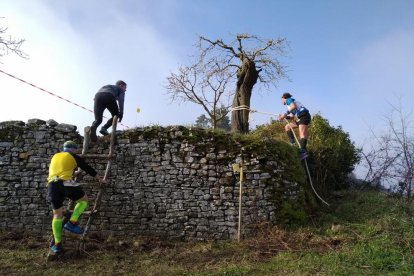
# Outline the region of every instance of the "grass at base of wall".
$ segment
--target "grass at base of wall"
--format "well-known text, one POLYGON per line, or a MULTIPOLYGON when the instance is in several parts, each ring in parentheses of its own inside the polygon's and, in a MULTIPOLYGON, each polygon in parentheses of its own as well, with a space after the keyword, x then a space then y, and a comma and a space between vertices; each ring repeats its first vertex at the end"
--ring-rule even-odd
POLYGON ((374 191, 343 191, 335 194, 335 201, 317 218, 312 218, 313 223, 305 227, 284 229, 267 225, 257 225, 256 236, 243 240, 240 244, 235 241, 219 242, 180 242, 168 241, 157 238, 139 238, 129 241, 102 241, 95 244, 89 244, 88 254, 79 259, 45 263, 45 255, 47 251, 47 239, 38 242, 38 238, 27 233, 23 234, 0 232, 0 268, 3 273, 13 275, 71 274, 106 275, 118 274, 149 275, 334 275, 411 275, 414 270, 414 230, 413 209, 411 205, 399 199, 386 194, 374 191))

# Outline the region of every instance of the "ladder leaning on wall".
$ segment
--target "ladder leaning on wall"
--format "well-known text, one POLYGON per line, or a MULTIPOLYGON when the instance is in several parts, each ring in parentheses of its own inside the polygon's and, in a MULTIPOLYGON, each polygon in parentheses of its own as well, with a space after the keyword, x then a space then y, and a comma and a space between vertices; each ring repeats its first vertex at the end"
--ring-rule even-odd
MULTIPOLYGON (((112 163, 115 155, 116 130, 118 117, 114 115, 112 123, 112 130, 110 139, 109 154, 86 154, 89 148, 90 140, 90 127, 85 127, 85 131, 84 138, 83 147, 81 156, 87 159, 107 159, 107 162, 104 176, 104 180, 107 181, 112 163)), ((89 216, 83 232, 80 238, 78 245, 78 250, 82 250, 85 251, 85 239, 87 235, 93 220, 98 214, 101 201, 104 189, 107 184, 105 185, 100 185, 98 193, 95 199, 94 204, 91 211, 85 212, 85 215, 89 214, 89 216)))

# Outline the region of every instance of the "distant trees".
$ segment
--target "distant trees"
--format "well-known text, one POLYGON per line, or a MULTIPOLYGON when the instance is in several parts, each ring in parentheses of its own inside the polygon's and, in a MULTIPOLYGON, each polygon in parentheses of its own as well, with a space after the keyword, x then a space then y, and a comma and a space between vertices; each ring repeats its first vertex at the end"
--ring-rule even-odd
POLYGON ((239 34, 234 41, 227 43, 221 39, 213 40, 201 36, 197 45, 198 53, 193 65, 180 67, 177 73, 172 73, 167 79, 168 83, 167 88, 173 100, 183 100, 193 102, 201 105, 209 116, 213 123, 219 121, 217 114, 218 106, 225 105, 229 110, 230 106, 228 99, 233 98, 231 106, 233 109, 231 119, 231 130, 244 133, 249 132, 249 115, 250 101, 253 89, 258 80, 266 86, 270 84, 276 85, 277 81, 286 76, 284 67, 278 59, 287 52, 287 43, 285 38, 273 39, 262 39, 256 36, 248 34, 239 34), (235 85, 235 90, 227 88, 230 84, 235 85))
POLYGON ((220 119, 215 120, 215 124, 211 122, 213 121, 203 114, 201 115, 197 118, 195 126, 203 128, 207 128, 220 129, 227 131, 230 131, 231 127, 230 124, 230 120, 228 116, 227 117, 228 111, 228 110, 225 106, 221 106, 216 112, 217 116, 220 119))
MULTIPOLYGON (((0 25, 0 57, 2 57, 6 55, 10 52, 14 53, 23 58, 27 58, 27 54, 24 53, 20 48, 23 43, 26 40, 22 39, 16 39, 11 36, 11 35, 7 34, 8 30, 8 28, 0 25)), ((4 19, 1 16, 0 19, 4 19)))
POLYGON ((204 128, 209 128, 210 126, 210 120, 203 114, 199 116, 196 120, 195 126, 197 127, 204 128))
POLYGON ((221 129, 226 131, 230 131, 231 129, 231 125, 229 117, 227 115, 228 114, 227 110, 221 109, 219 110, 219 114, 224 114, 222 113, 226 112, 226 114, 225 116, 221 116, 221 118, 218 122, 217 120, 216 128, 221 129))
POLYGON ((391 188, 410 199, 413 197, 414 157, 414 138, 412 116, 412 111, 408 112, 404 111, 400 103, 398 106, 391 105, 391 110, 389 114, 384 116, 384 120, 387 131, 380 135, 373 133, 370 145, 362 152, 364 165, 367 170, 365 180, 377 186, 385 186, 391 188))

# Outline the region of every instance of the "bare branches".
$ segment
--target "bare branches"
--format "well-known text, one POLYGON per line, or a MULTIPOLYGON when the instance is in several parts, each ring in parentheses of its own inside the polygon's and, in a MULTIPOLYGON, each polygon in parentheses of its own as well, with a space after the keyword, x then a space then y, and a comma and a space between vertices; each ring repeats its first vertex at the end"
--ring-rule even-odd
POLYGON ((166 86, 168 93, 173 101, 188 101, 202 106, 213 122, 217 118, 218 121, 222 117, 217 117, 216 111, 218 106, 230 106, 229 99, 233 92, 230 92, 228 88, 228 83, 232 81, 232 76, 227 69, 228 67, 221 68, 219 63, 213 59, 204 64, 200 63, 190 66, 179 67, 179 73, 172 73, 167 79, 168 84, 166 86))
POLYGON ((10 52, 14 53, 23 58, 27 58, 28 57, 26 53, 25 53, 20 49, 22 44, 26 40, 22 39, 17 39, 13 38, 9 35, 7 35, 8 28, 0 26, 0 57, 7 55, 10 52), (8 38, 5 37, 8 36, 8 38))
MULTIPOLYGON (((287 43, 285 39, 270 39, 264 40, 250 34, 239 34, 234 41, 228 43, 220 39, 214 40, 201 36, 198 40, 197 46, 198 53, 193 65, 180 68, 178 73, 167 78, 168 82, 167 88, 173 100, 189 101, 201 105, 213 121, 218 117, 216 113, 217 106, 231 106, 222 100, 232 94, 233 97, 233 108, 242 105, 249 106, 253 88, 258 80, 266 85, 271 84, 275 85, 278 80, 285 77, 285 69, 278 60, 278 56, 286 54, 287 43), (228 85, 235 85, 232 89, 228 89, 228 85)), ((248 132, 248 111, 235 111, 232 115, 232 129, 236 131, 248 132)))
POLYGON ((364 152, 363 155, 367 171, 366 180, 378 184, 386 185, 398 190, 409 198, 412 198, 413 189, 413 185, 412 181, 414 176, 414 133, 410 132, 410 128, 412 112, 405 113, 400 105, 398 106, 391 105, 391 113, 385 117, 386 128, 388 132, 377 138, 375 144, 372 144, 370 149, 364 152))
POLYGON ((204 37, 200 37, 200 49, 202 49, 205 53, 207 52, 216 46, 217 46, 226 50, 230 51, 233 55, 234 56, 240 58, 239 53, 235 53, 237 52, 232 48, 234 47, 229 46, 226 44, 221 40, 219 40, 213 41, 204 37), (209 43, 210 44, 207 48, 203 48, 202 45, 203 45, 202 41, 205 41, 209 43))
POLYGON ((242 64, 243 59, 248 59, 254 62, 257 66, 257 70, 260 74, 258 79, 265 84, 274 83, 279 79, 288 77, 285 73, 286 69, 278 59, 279 56, 286 56, 289 49, 288 41, 284 38, 272 39, 262 39, 256 36, 247 34, 238 34, 235 41, 229 44, 224 43, 221 39, 213 41, 204 37, 200 37, 198 47, 203 58, 213 53, 213 50, 221 50, 221 53, 225 53, 228 55, 221 61, 228 65, 240 69, 242 64), (236 57, 239 61, 232 60, 236 57))
POLYGON ((204 103, 205 96, 202 90, 200 94, 197 89, 198 83, 198 69, 194 66, 189 67, 180 67, 178 73, 172 73, 167 79, 168 83, 166 87, 172 101, 183 101, 181 102, 189 101, 200 105, 206 110, 208 110, 207 103, 204 103))

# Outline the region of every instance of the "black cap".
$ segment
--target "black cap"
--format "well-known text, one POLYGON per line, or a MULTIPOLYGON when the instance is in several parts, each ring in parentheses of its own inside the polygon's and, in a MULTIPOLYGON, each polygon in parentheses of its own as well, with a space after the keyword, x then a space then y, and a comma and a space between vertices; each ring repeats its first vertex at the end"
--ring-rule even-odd
POLYGON ((282 98, 287 99, 292 97, 293 96, 289 93, 287 92, 283 94, 282 97, 282 98))

